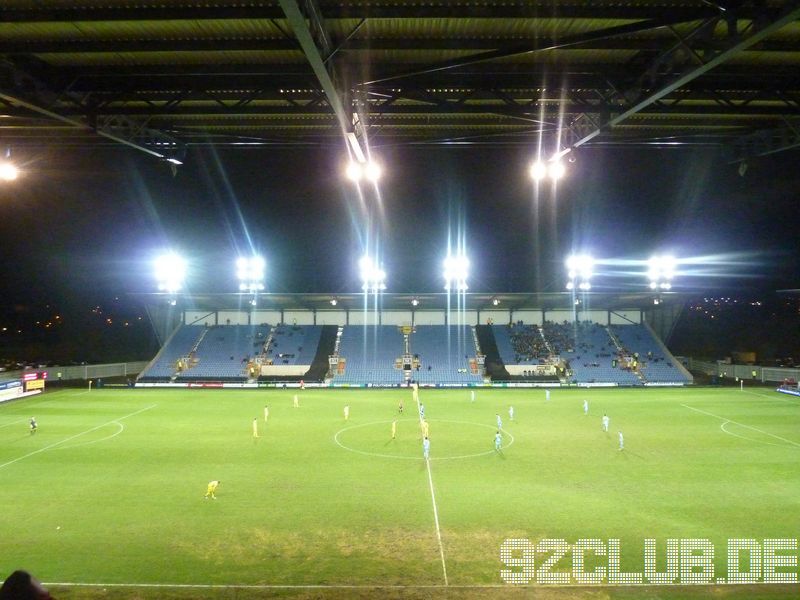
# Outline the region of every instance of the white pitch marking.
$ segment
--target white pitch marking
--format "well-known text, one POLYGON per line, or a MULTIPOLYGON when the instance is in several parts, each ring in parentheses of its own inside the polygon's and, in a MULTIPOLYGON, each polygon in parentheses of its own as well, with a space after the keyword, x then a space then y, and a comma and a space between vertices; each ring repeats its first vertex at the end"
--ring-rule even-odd
POLYGON ((720 429, 727 434, 748 441, 753 442, 780 447, 786 447, 786 444, 777 444, 770 442, 749 438, 739 435, 727 430, 725 426, 731 422, 726 420, 720 425, 720 429))
POLYGON ((800 447, 800 443, 795 442, 771 433, 762 430, 755 427, 740 423, 712 413, 705 411, 683 404, 680 405, 699 413, 705 414, 742 427, 756 431, 795 446, 800 447))
MULTIPOLYGON (((425 459, 433 507, 436 532, 438 541, 445 585, 445 587, 449 585, 446 568, 443 546, 441 536, 437 507, 431 473, 430 459, 425 459)), ((416 402, 418 410, 419 422, 421 426, 423 420, 420 411, 420 403, 417 393, 416 398, 416 402)))
MULTIPOLYGON (((517 585, 513 584, 455 584, 451 585, 437 584, 280 584, 173 584, 151 583, 91 583, 69 582, 42 582, 46 586, 60 587, 115 588, 151 588, 193 589, 220 590, 226 589, 233 590, 279 590, 310 589, 333 590, 337 589, 348 590, 404 590, 469 589, 510 589, 541 590, 542 586, 538 584, 517 585)), ((619 588, 642 587, 642 584, 618 583, 607 583, 593 587, 602 588, 619 588)), ((698 588, 717 587, 722 584, 715 582, 704 582, 691 585, 698 588)), ((559 584, 558 587, 569 588, 586 588, 588 584, 580 583, 570 583, 568 584, 559 584)), ((659 587, 686 586, 684 582, 653 585, 648 587, 659 587)), ((749 585, 772 586, 782 584, 774 584, 761 581, 749 585)))
POLYGON ((798 404, 798 402, 794 400, 787 398, 782 395, 774 396, 753 392, 746 390, 741 390, 746 394, 752 395, 770 400, 776 401, 780 401, 792 404, 798 404))
MULTIPOLYGON (((391 423, 393 421, 387 420, 385 421, 378 421, 354 425, 342 429, 334 434, 334 441, 341 448, 348 451, 372 457, 418 461, 425 459, 421 457, 411 456, 403 456, 363 451, 345 445, 339 440, 339 436, 345 432, 353 429, 365 427, 373 425, 378 425, 391 423)), ((457 460, 492 455, 496 453, 495 449, 489 451, 473 454, 430 458, 431 461, 457 460)), ((466 421, 449 420, 439 419, 432 419, 431 422, 444 423, 451 423, 480 426, 495 430, 495 427, 481 423, 477 423, 466 421)), ((514 443, 515 439, 511 433, 501 428, 501 431, 510 438, 510 442, 507 444, 506 448, 510 447, 514 443)), ((408 421, 412 419, 403 419, 399 421, 408 421)))
POLYGON ((0 469, 24 459, 60 445, 81 436, 106 426, 149 410, 157 406, 157 403, 149 406, 124 416, 102 424, 49 445, 7 462, 0 465, 0 469))
POLYGON ((27 421, 26 417, 3 425, 0 425, 0 428, 4 428, 27 421))
POLYGON ((112 434, 100 439, 83 442, 66 446, 61 446, 56 450, 71 449, 83 446, 95 444, 104 441, 111 439, 115 437, 124 431, 124 425, 117 421, 112 422, 118 426, 118 430, 112 434))

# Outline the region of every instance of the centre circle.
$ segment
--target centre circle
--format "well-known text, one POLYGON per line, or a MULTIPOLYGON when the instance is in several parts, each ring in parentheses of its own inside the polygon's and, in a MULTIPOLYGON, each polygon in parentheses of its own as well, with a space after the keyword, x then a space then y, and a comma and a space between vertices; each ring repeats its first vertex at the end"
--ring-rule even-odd
MULTIPOLYGON (((392 420, 378 421, 348 426, 338 431, 334 436, 335 443, 344 450, 368 456, 404 460, 423 460, 422 451, 422 438, 419 420, 415 418, 397 419, 396 437, 392 440, 391 433, 392 420)), ((494 446, 496 427, 490 424, 451 420, 429 419, 430 460, 453 460, 487 456, 496 453, 494 446)), ((510 447, 514 442, 514 437, 506 429, 501 429, 503 440, 503 449, 510 447)))

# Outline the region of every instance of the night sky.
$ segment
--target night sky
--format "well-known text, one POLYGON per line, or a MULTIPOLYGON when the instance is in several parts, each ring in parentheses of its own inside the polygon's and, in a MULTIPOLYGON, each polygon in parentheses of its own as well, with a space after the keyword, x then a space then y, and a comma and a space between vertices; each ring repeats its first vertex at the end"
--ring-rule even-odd
MULTIPOLYGON (((237 253, 261 252, 268 262, 267 291, 351 293, 359 288, 356 262, 364 247, 368 219, 372 219, 370 246, 377 241, 388 278, 389 292, 428 292, 441 290, 441 262, 446 253, 448 235, 465 238, 472 263, 470 290, 496 292, 561 291, 564 285, 563 258, 573 249, 589 250, 597 258, 641 260, 658 251, 670 251, 679 257, 715 257, 713 266, 692 265, 693 275, 676 282, 676 288, 696 290, 731 288, 773 289, 798 286, 797 240, 800 187, 797 153, 788 152, 752 161, 744 178, 717 151, 706 149, 583 149, 556 190, 543 183, 537 197, 526 170, 532 152, 522 148, 401 147, 376 149, 386 167, 378 199, 369 185, 362 199, 342 174, 342 154, 328 149, 193 149, 174 177, 166 164, 128 149, 112 148, 23 150, 14 155, 26 164, 26 175, 0 189, 0 231, 4 248, 0 288, 4 306, 40 300, 92 299, 154 290, 151 261, 161 248, 174 247, 191 259, 190 291, 236 291, 232 263, 237 253)), ((594 289, 619 290, 643 289, 643 281, 634 277, 598 277, 594 289)), ((610 266, 597 269, 620 273, 626 269, 610 266)))
MULTIPOLYGON (((668 252, 694 261, 681 267, 673 288, 694 297, 731 295, 754 299, 779 289, 800 287, 800 265, 798 260, 800 176, 795 153, 788 152, 752 161, 744 177, 712 149, 583 148, 556 189, 544 183, 537 192, 526 171, 533 152, 523 148, 465 147, 386 147, 375 150, 387 169, 377 196, 369 185, 361 196, 343 174, 343 153, 329 149, 192 149, 174 176, 166 164, 131 150, 111 146, 99 149, 18 149, 13 155, 26 171, 15 183, 0 185, 0 234, 3 246, 0 282, 0 363, 18 358, 97 362, 151 358, 159 346, 137 293, 154 292, 153 259, 165 248, 177 249, 191 261, 187 292, 237 292, 233 263, 238 254, 261 253, 267 261, 266 291, 343 293, 359 291, 357 261, 366 246, 379 252, 388 276, 388 292, 422 293, 442 291, 441 271, 449 240, 464 239, 471 262, 470 291, 482 292, 563 291, 566 280, 563 259, 572 251, 586 251, 606 261, 596 267, 593 290, 612 292, 647 291, 643 262, 653 253, 668 252)), ((722 341, 703 350, 706 355, 721 355, 733 347, 758 348, 773 356, 795 355, 797 337, 786 324, 787 315, 797 321, 796 307, 772 293, 776 308, 751 307, 749 315, 730 313, 726 332, 720 331, 724 315, 690 310, 676 331, 675 345, 685 354, 695 351, 697 339, 722 341), (743 336, 746 319, 753 335, 743 336)))

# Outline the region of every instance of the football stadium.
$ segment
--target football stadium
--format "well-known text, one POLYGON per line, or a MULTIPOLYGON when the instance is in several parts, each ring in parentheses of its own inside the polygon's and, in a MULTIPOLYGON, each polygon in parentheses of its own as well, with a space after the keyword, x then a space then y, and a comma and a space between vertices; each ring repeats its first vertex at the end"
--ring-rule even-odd
POLYGON ((800 124, 800 2, 783 1, 582 1, 479 2, 10 0, 0 3, 0 227, 4 250, 0 296, 0 599, 509 598, 581 599, 792 598, 800 596, 800 368, 800 260, 797 253, 800 124))

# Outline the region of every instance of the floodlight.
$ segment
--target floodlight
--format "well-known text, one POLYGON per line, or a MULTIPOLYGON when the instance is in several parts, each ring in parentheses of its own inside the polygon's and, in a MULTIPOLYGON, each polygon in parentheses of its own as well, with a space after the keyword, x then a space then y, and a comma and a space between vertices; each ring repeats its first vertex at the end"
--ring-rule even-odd
POLYGON ((174 253, 168 253, 157 258, 155 262, 155 276, 158 283, 158 289, 168 293, 173 294, 181 289, 186 272, 186 264, 183 258, 174 253))
POLYGON ((419 300, 416 298, 412 298, 411 302, 412 306, 414 306, 415 307, 419 305, 419 300))
POLYGON ((19 174, 19 170, 13 163, 9 162, 2 162, 0 165, 0 179, 4 181, 11 181, 16 180, 19 174))
POLYGON ((563 177, 566 173, 566 169, 563 163, 559 161, 556 161, 549 164, 548 173, 551 178, 555 181, 563 177))
POLYGON ((500 302, 500 300, 496 297, 492 299, 492 305, 494 306, 498 306, 500 302))
POLYGON ((336 298, 332 298, 330 301, 330 303, 332 306, 336 306, 338 304, 338 300, 336 298))
POLYGON ((350 162, 346 169, 346 176, 352 181, 357 182, 361 180, 362 174, 362 169, 360 164, 356 162, 350 162))
POLYGON ((443 264, 444 266, 443 276, 445 280, 445 289, 448 290, 454 289, 458 291, 466 291, 468 287, 466 282, 468 275, 470 263, 468 257, 461 255, 448 255, 443 264))
POLYGON ((532 163, 529 169, 529 173, 532 179, 536 181, 540 181, 548 177, 554 181, 561 179, 566 173, 566 167, 560 160, 552 159, 548 161, 538 160, 532 163))
POLYGON ((577 288, 583 291, 587 291, 591 289, 589 281, 593 274, 593 269, 594 259, 588 255, 571 255, 566 259, 566 264, 568 275, 567 289, 570 290, 577 288))
POLYGON ((382 169, 380 165, 374 162, 370 161, 365 164, 363 169, 365 177, 370 181, 374 183, 378 181, 382 174, 382 169))
POLYGON ((256 255, 251 257, 239 257, 236 262, 237 276, 240 282, 239 289, 243 292, 247 291, 255 293, 264 289, 263 278, 264 280, 265 262, 261 256, 256 255))
POLYGON ((544 179, 547 175, 547 168, 544 162, 540 161, 537 161, 531 164, 529 171, 531 178, 537 181, 544 179))
POLYGON ((591 256, 585 255, 570 255, 566 261, 566 265, 571 279, 578 277, 582 279, 589 279, 593 274, 593 268, 594 260, 591 256))
POLYGON ((661 256, 654 256, 649 259, 647 276, 650 282, 650 289, 654 289, 671 290, 671 281, 675 274, 676 260, 673 256, 665 255, 661 256))
POLYGON ((376 292, 381 291, 386 289, 385 281, 386 277, 385 271, 378 267, 370 257, 365 255, 359 261, 360 276, 363 284, 361 289, 367 292, 371 291, 376 292))
POLYGON ((377 163, 373 161, 359 162, 355 161, 351 161, 346 168, 346 176, 352 181, 357 183, 364 178, 374 183, 380 179, 383 171, 381 166, 377 163))

